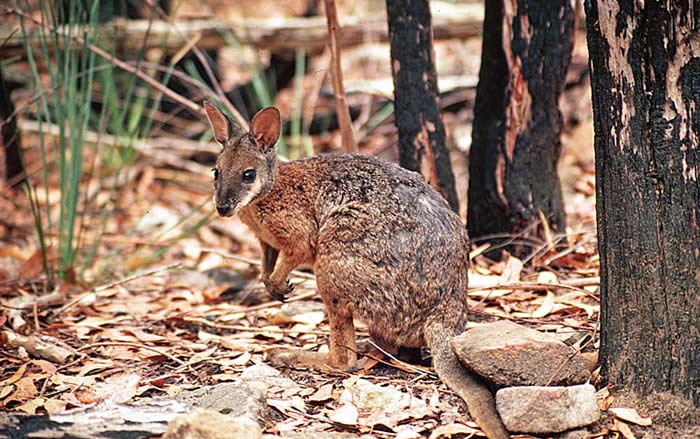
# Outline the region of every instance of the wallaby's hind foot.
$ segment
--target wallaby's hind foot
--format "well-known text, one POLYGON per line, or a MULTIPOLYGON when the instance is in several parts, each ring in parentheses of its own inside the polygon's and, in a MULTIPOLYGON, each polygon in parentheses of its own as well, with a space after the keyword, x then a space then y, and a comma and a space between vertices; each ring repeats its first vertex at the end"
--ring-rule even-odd
POLYGON ((283 366, 298 369, 309 369, 325 371, 342 371, 351 372, 355 370, 356 366, 356 361, 343 361, 337 358, 332 359, 330 353, 326 353, 297 349, 286 349, 280 348, 269 351, 267 355, 269 362, 276 366, 283 366))

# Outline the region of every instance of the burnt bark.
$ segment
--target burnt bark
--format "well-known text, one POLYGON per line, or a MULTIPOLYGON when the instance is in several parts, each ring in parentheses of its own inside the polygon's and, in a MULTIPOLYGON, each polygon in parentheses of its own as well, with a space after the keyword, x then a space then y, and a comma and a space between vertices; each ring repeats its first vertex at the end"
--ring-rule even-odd
POLYGON ((430 9, 428 0, 386 0, 394 87, 395 121, 399 136, 398 148, 400 165, 405 168, 420 172, 429 184, 442 194, 454 211, 459 209, 454 183, 454 177, 446 144, 446 137, 438 102, 438 90, 433 48, 433 40, 430 9))
POLYGON ((11 187, 16 187, 24 182, 24 168, 21 156, 20 145, 20 136, 15 115, 15 110, 14 105, 10 98, 10 86, 4 79, 2 69, 2 65, 0 65, 0 162, 0 180, 6 183, 9 183, 11 187))
POLYGON ((561 149, 560 136, 563 122, 558 106, 558 99, 563 89, 572 51, 574 24, 574 3, 569 0, 520 0, 514 1, 486 0, 481 63, 475 106, 472 147, 470 153, 470 177, 468 199, 468 227, 473 238, 497 234, 516 234, 527 232, 525 237, 543 238, 538 211, 543 213, 551 229, 562 231, 565 221, 561 189, 557 173, 557 164, 561 149))
POLYGON ((698 182, 700 167, 700 11, 692 1, 607 2, 598 0, 586 2, 595 133, 598 232, 601 273, 601 351, 602 373, 611 384, 628 388, 642 395, 669 392, 700 406, 700 189, 698 182))

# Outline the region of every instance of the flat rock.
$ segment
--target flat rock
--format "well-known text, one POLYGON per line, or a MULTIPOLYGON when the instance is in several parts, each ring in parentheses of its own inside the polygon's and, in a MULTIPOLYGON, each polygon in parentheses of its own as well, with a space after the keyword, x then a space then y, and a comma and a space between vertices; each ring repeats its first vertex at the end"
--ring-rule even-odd
POLYGON ((267 405, 266 400, 263 394, 259 389, 244 382, 229 382, 201 388, 193 391, 183 392, 175 396, 176 400, 191 408, 202 408, 225 414, 231 417, 244 416, 252 420, 259 421, 265 419, 267 410, 267 405))
POLYGON ((591 431, 585 428, 581 429, 570 430, 554 436, 554 439, 589 439, 591 436, 591 431))
POLYGON ((568 346, 550 335, 504 320, 481 325, 451 339, 453 349, 463 364, 475 373, 497 387, 518 386, 541 386, 550 385, 563 386, 581 384, 589 381, 590 373, 585 360, 568 346))
POLYGON ((497 409, 508 431, 537 434, 557 433, 585 426, 596 422, 600 417, 600 411, 597 405, 595 395, 595 389, 590 383, 576 386, 562 387, 552 387, 530 386, 512 387, 501 389, 496 393, 496 401, 497 409))
POLYGON ((190 413, 178 416, 169 423, 164 439, 262 439, 262 430, 259 424, 245 416, 241 416, 233 417, 228 415, 224 415, 216 411, 205 409, 196 409, 190 413))
POLYGON ((295 385, 294 381, 288 378, 282 376, 279 370, 265 363, 259 363, 248 367, 242 371, 239 377, 240 380, 245 383, 253 383, 258 382, 264 384, 264 387, 279 387, 288 388, 295 385))

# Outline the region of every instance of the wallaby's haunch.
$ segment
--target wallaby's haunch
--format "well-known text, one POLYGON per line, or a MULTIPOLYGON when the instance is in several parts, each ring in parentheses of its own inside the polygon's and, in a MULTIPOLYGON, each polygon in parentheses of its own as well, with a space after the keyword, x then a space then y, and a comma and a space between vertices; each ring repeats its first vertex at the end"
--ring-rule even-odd
POLYGON ((278 163, 275 146, 280 134, 280 115, 276 108, 266 108, 254 116, 250 133, 246 132, 232 122, 212 104, 205 102, 205 108, 217 140, 224 147, 216 162, 214 180, 216 209, 222 217, 237 214, 259 239, 263 253, 262 279, 268 292, 281 301, 291 289, 286 278, 291 270, 303 263, 313 263, 319 293, 325 305, 330 326, 329 353, 293 351, 277 356, 279 361, 298 366, 352 369, 357 361, 353 315, 367 322, 372 340, 384 348, 394 352, 400 347, 430 347, 437 375, 467 403, 471 414, 490 439, 504 439, 509 437, 496 411, 491 392, 461 365, 450 347, 450 338, 462 332, 467 325, 468 237, 460 219, 447 204, 418 174, 370 156, 351 154, 331 154, 285 163, 278 163))

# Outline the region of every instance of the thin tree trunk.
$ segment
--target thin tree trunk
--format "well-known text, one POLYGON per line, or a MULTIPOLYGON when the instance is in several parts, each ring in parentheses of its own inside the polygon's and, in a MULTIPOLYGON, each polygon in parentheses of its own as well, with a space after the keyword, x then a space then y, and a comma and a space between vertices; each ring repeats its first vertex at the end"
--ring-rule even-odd
POLYGON ((2 65, 0 65, 0 182, 7 183, 12 187, 16 187, 24 181, 24 169, 21 157, 20 144, 20 136, 15 115, 14 114, 15 110, 14 105, 10 98, 10 91, 8 85, 3 78, 2 65))
POLYGON ((341 56, 339 40, 339 25, 335 3, 335 0, 324 0, 324 5, 326 10, 329 44, 331 55, 331 72, 338 120, 342 137, 342 143, 345 150, 349 152, 357 152, 358 148, 354 138, 352 124, 344 89, 340 55, 341 56))
POLYGON ((561 190, 557 172, 557 163, 561 147, 560 138, 562 118, 558 108, 558 100, 563 88, 573 43, 574 7, 572 0, 520 0, 514 1, 486 0, 482 50, 482 60, 475 104, 475 117, 473 125, 473 141, 470 154, 470 171, 468 225, 472 237, 496 234, 517 234, 528 230, 528 237, 544 238, 545 227, 537 227, 542 212, 552 230, 563 230, 565 220, 561 190))
POLYGON ((445 132, 438 103, 438 90, 433 48, 433 40, 430 9, 428 0, 386 0, 387 10, 395 102, 395 121, 399 135, 399 159, 402 167, 420 172, 430 185, 443 195, 454 211, 458 211, 459 207, 449 155, 445 141, 445 132))
POLYGON ((612 2, 597 0, 586 2, 595 131, 598 232, 601 271, 601 351, 602 373, 608 382, 647 395, 668 391, 700 405, 700 185, 700 35, 700 10, 694 1, 634 1, 612 2))

